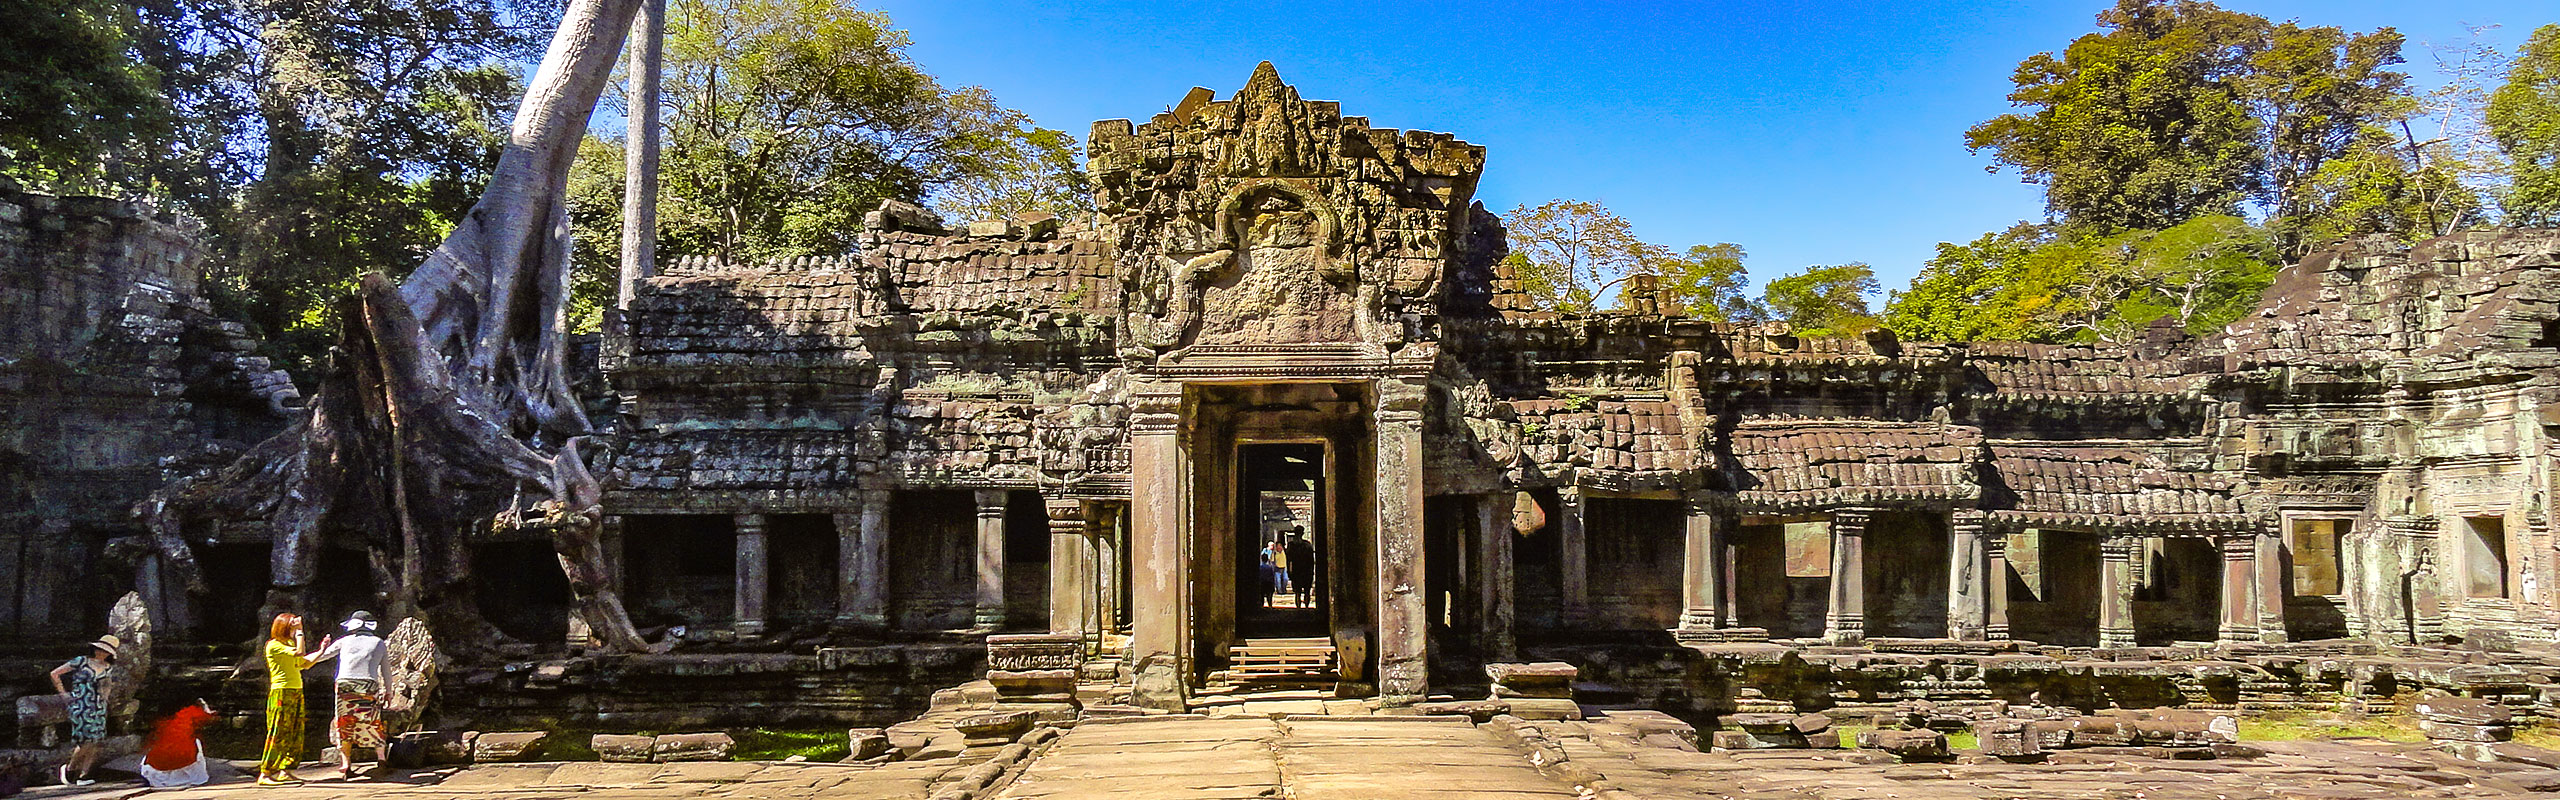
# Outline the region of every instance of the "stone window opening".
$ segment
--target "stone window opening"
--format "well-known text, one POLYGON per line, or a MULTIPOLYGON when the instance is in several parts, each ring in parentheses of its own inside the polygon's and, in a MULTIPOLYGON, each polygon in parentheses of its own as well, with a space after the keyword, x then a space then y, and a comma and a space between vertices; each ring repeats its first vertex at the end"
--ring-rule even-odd
POLYGON ((2295 519, 2289 531, 2284 551, 2285 567, 2290 577, 2291 593, 2297 596, 2334 596, 2342 594, 2341 567, 2341 539, 2349 521, 2340 519, 2295 519))
POLYGON ((2463 552, 2467 594, 2474 598, 2501 599, 2509 597, 2510 586, 2508 560, 2508 546, 2503 516, 2465 517, 2462 526, 2463 552))

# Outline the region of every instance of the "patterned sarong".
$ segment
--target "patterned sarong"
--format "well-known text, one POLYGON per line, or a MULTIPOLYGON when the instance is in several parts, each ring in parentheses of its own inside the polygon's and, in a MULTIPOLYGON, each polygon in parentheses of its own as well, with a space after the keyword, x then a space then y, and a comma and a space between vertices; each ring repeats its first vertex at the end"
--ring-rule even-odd
POLYGON ((305 707, 303 690, 299 688, 270 688, 267 706, 268 726, 260 768, 262 775, 277 775, 289 771, 299 763, 304 743, 305 707))
POLYGON ((381 711, 380 686, 377 680, 363 678, 352 678, 335 681, 335 704, 336 716, 331 731, 331 742, 341 748, 378 750, 384 746, 386 737, 381 711))

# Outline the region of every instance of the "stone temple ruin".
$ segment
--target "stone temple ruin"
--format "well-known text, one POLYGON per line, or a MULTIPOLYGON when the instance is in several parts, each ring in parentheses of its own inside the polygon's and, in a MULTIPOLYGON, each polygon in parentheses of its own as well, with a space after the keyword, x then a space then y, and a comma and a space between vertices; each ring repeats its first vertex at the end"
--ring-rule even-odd
MULTIPOLYGON (((1534 309, 1506 269, 1500 221, 1473 199, 1486 151, 1446 134, 1388 129, 1299 95, 1266 64, 1228 99, 1199 88, 1153 120, 1097 122, 1088 160, 1099 213, 1086 220, 1033 214, 954 227, 898 202, 869 216, 858 254, 764 265, 677 259, 607 321, 596 401, 616 429, 605 500, 624 593, 642 627, 680 626, 711 650, 778 653, 771 669, 637 658, 506 673, 453 700, 484 713, 569 706, 560 686, 592 692, 583 709, 689 702, 696 717, 780 674, 880 668, 827 713, 877 720, 922 704, 880 686, 970 673, 988 632, 1070 633, 1136 705, 1180 709, 1194 692, 1276 669, 1391 706, 1486 686, 1485 664, 1538 660, 1576 663, 1584 695, 1691 713, 1793 712, 1852 705, 2014 703, 2275 708, 2381 702, 2428 687, 2549 713, 2560 696, 2552 503, 2560 446, 2560 233, 2471 232, 2407 247, 2368 240, 2319 252, 2282 272, 2259 312, 2202 339, 2157 327, 2130 345, 1949 344, 1809 336, 1662 314, 1640 280, 1621 311, 1569 316, 1534 309), (1273 608, 1256 589, 1261 543, 1303 529, 1317 554, 1310 604, 1273 608), (714 697, 680 688, 708 671, 750 687, 714 697)), ((478 554, 499 626, 528 641, 575 641, 544 543, 489 541, 478 554)), ((220 641, 250 621, 152 583, 149 562, 135 565, 172 638, 220 641)), ((24 556, 1 567, 20 634, 47 633, 22 603, 63 574, 24 556)), ((43 391, 42 354, 11 356, 0 400, 26 409, 43 391)), ((51 470, 27 422, 10 422, 8 470, 51 470)), ((14 520, 0 557, 52 548, 64 533, 14 520)), ((10 308, 52 308, 41 279, 11 275, 10 308)), ((254 553, 255 531, 226 531, 226 545, 254 553)))

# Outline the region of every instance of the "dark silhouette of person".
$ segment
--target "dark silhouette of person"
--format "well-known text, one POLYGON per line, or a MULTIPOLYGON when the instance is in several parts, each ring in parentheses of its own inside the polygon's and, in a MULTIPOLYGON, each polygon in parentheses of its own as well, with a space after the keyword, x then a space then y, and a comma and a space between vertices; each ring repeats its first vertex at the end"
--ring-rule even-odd
POLYGON ((1303 527, 1292 527, 1286 547, 1288 570, 1290 574, 1291 589, 1302 607, 1310 603, 1316 559, 1313 546, 1305 536, 1303 527))

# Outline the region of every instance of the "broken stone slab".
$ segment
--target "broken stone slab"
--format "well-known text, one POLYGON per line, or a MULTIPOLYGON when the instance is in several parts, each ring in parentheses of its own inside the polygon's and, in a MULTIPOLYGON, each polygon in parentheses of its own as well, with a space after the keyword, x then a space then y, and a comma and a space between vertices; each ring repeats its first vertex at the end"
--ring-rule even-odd
MULTIPOLYGON (((1807 737, 1790 729, 1765 731, 1739 730, 1723 730, 1712 732, 1709 738, 1711 749, 1723 751, 1773 749, 1807 749, 1813 747, 1807 737)), ((1836 747, 1836 737, 1826 736, 1832 743, 1836 747)))
POLYGON ((2112 714, 2108 716, 2126 718, 2133 744, 2185 747, 2238 742, 2237 718, 2231 715, 2179 709, 2152 709, 2128 714, 2112 714))
POLYGON ((1980 748, 1987 755, 2007 760, 2038 759, 2047 752, 2039 736, 2031 730, 2029 721, 2014 719, 1994 719, 1977 722, 1973 729, 1980 748))
POLYGON ((2412 712, 2423 721, 2469 725, 2504 725, 2512 722, 2512 711, 2495 701, 2476 698, 2446 697, 2433 697, 2419 700, 2412 706, 2412 712))
POLYGON ((1072 668, 1028 670, 988 670, 986 677, 1000 699, 1038 697, 1045 699, 1072 699, 1077 679, 1077 671, 1072 668))
POLYGON ((1035 720, 1034 714, 1026 711, 1003 711, 963 716, 953 721, 953 728, 965 737, 965 744, 970 747, 997 746, 1015 741, 1030 730, 1035 720))
POLYGON ((621 763, 646 763, 650 761, 654 745, 654 737, 642 735, 598 734, 591 737, 590 746, 597 754, 601 761, 621 763))
POLYGON ((892 743, 884 731, 878 728, 854 728, 848 730, 849 748, 847 757, 843 761, 848 763, 864 761, 887 755, 892 749, 892 743))
POLYGON ((1515 698, 1505 701, 1509 714, 1525 720, 1555 721, 1560 720, 1582 720, 1584 716, 1580 705, 1573 700, 1554 698, 1515 698))
POLYGON ((1486 674, 1494 683, 1515 688, 1550 687, 1568 690, 1579 677, 1579 669, 1574 665, 1563 662, 1537 662, 1533 663, 1494 663, 1485 665, 1486 674))
POLYGON ((1872 729, 1858 732, 1857 741, 1859 748, 1880 750, 1890 753, 1903 762, 1930 762, 1943 761, 1950 757, 1944 734, 1933 730, 1872 729))
POLYGON ((735 742, 726 732, 668 734, 655 737, 651 750, 651 759, 656 762, 725 761, 733 757, 735 742))
POLYGON ((436 730, 405 733, 400 738, 415 742, 422 764, 433 766, 470 764, 472 756, 472 740, 477 736, 477 732, 436 730))
POLYGON ((543 732, 484 732, 474 737, 471 744, 471 761, 478 764, 504 763, 534 760, 537 748, 547 735, 543 732))
POLYGON ((1490 721, 1493 717, 1509 713, 1510 701, 1496 700, 1478 701, 1436 701, 1417 704, 1413 707, 1417 713, 1428 716, 1464 716, 1474 723, 1480 724, 1490 721))
POLYGON ((1790 725, 1797 731, 1808 736, 1823 734, 1832 728, 1834 721, 1829 715, 1818 713, 1808 713, 1798 715, 1791 720, 1790 725))
POLYGON ((2504 742, 2512 738, 2512 728, 2506 725, 2489 725, 2440 722, 2429 719, 2420 719, 2418 725, 2422 733, 2432 740, 2485 743, 2504 742))

